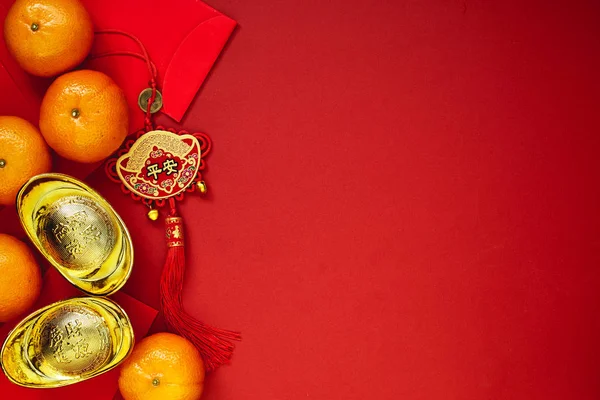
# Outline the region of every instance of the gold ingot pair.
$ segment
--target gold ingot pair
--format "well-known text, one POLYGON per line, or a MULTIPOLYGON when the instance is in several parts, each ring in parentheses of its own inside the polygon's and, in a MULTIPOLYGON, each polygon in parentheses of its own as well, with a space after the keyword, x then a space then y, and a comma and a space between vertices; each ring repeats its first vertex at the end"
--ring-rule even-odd
MULTIPOLYGON (((45 258, 72 284, 89 295, 104 296, 114 293, 124 285, 130 275, 133 263, 133 249, 129 233, 122 220, 106 200, 85 184, 69 176, 51 173, 34 176, 19 191, 16 204, 20 221, 28 236, 45 258)), ((29 315, 10 332, 0 352, 0 363, 9 380, 21 386, 41 388, 52 388, 80 382, 110 370, 122 362, 132 349, 134 338, 129 318, 117 304, 103 297, 82 297, 59 302, 43 308, 29 315)))

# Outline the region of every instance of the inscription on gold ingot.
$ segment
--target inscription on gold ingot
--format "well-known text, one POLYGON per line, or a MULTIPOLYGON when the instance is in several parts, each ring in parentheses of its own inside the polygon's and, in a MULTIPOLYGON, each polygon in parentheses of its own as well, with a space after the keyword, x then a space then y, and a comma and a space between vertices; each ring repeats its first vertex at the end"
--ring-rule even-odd
POLYGON ((43 245, 52 256, 61 262, 62 266, 74 270, 81 270, 100 265, 106 260, 115 244, 115 227, 112 220, 103 208, 99 207, 98 203, 88 197, 78 196, 67 196, 53 203, 45 210, 39 221, 38 232, 43 245))
POLYGON ((109 357, 111 353, 109 338, 110 333, 101 316, 92 310, 77 306, 64 306, 49 314, 41 323, 41 328, 38 335, 32 339, 32 344, 41 372, 50 376, 58 374, 77 376, 88 373, 103 365, 109 357))

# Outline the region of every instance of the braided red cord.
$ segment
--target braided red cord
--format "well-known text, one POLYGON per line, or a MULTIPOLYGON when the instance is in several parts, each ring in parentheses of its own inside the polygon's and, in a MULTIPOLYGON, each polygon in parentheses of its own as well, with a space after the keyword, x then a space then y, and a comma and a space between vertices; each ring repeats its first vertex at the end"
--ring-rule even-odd
POLYGON ((149 61, 151 68, 151 76, 157 76, 157 70, 155 64, 150 60, 146 60, 143 55, 134 52, 126 51, 116 51, 110 52, 90 55, 90 59, 95 59, 113 56, 128 56, 136 58, 146 62, 149 61))
POLYGON ((169 197, 168 201, 170 212, 165 221, 168 251, 160 281, 161 304, 166 322, 170 329, 192 342, 199 351, 204 362, 206 370, 210 372, 220 366, 230 362, 235 347, 232 342, 241 340, 240 332, 218 329, 205 324, 187 313, 184 308, 182 297, 185 267, 184 235, 183 220, 177 214, 175 199, 169 197))
POLYGON ((147 131, 150 131, 154 129, 153 126, 152 120, 151 105, 154 103, 156 96, 157 87, 155 78, 153 77, 150 81, 149 83, 151 87, 152 91, 151 96, 148 100, 147 103, 145 119, 145 126, 147 131))
POLYGON ((150 76, 149 85, 152 90, 151 95, 147 102, 146 108, 145 123, 146 132, 153 130, 151 107, 156 98, 157 86, 156 79, 157 81, 157 70, 153 62, 152 62, 146 49, 142 42, 135 36, 124 31, 111 29, 97 31, 94 33, 99 34, 108 34, 119 35, 127 37, 134 41, 139 47, 142 53, 141 55, 136 53, 125 51, 108 52, 97 55, 93 55, 92 58, 95 58, 111 56, 132 56, 136 58, 141 59, 146 63, 150 76))
POLYGON ((106 29, 104 30, 96 31, 95 34, 108 34, 119 35, 127 37, 134 41, 139 47, 142 53, 142 57, 146 63, 151 77, 156 78, 156 69, 150 59, 148 52, 143 44, 138 38, 131 34, 120 30, 112 29, 106 29))

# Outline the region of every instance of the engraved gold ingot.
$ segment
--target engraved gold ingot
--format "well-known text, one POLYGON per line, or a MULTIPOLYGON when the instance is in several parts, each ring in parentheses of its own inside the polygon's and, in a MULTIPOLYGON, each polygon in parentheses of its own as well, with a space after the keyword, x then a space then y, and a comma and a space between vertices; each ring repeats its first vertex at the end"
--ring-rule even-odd
POLYGON ((129 318, 117 304, 106 298, 83 297, 57 302, 32 313, 16 326, 9 334, 1 350, 0 363, 4 372, 10 381, 21 386, 36 388, 53 388, 77 383, 106 372, 120 364, 133 349, 134 335, 129 318))
POLYGON ((30 239, 48 261, 71 283, 88 294, 97 295, 109 295, 121 288, 125 283, 130 275, 133 263, 133 248, 129 233, 123 222, 106 200, 85 184, 71 177, 60 174, 49 173, 38 175, 30 179, 18 192, 16 204, 21 223, 30 239))

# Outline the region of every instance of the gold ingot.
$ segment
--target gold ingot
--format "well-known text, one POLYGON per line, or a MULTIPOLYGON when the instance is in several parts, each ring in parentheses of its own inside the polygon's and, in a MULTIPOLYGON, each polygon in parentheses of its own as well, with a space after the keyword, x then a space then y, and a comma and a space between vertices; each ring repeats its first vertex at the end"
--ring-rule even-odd
POLYGON ((117 304, 106 298, 83 297, 66 300, 55 303, 34 312, 18 324, 9 334, 3 345, 0 355, 0 363, 4 372, 10 381, 21 386, 33 388, 53 388, 78 383, 108 371, 121 363, 131 352, 134 342, 134 335, 129 318, 117 304))
POLYGON ((91 188, 74 178, 61 174, 49 173, 35 176, 25 183, 17 195, 16 206, 21 223, 28 236, 45 258, 71 283, 81 290, 92 295, 110 295, 122 287, 130 275, 133 263, 133 248, 129 233, 121 219, 107 201, 91 188))

